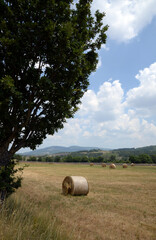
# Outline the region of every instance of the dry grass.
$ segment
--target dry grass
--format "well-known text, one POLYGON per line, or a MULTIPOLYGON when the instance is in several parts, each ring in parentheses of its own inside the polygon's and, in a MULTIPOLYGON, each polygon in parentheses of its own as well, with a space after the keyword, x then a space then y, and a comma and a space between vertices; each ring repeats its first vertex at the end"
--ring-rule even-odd
POLYGON ((27 219, 23 218, 24 226, 28 228, 28 223, 31 227, 30 230, 37 237, 37 230, 40 237, 43 230, 37 227, 38 226, 46 227, 46 234, 50 237, 29 238, 25 229, 26 239, 23 234, 21 239, 20 236, 22 224, 18 225, 13 217, 8 220, 3 212, 0 216, 0 240, 9 240, 5 237, 8 232, 18 231, 19 238, 12 238, 22 240, 44 239, 48 240, 55 239, 60 239, 87 240, 155 240, 156 232, 156 180, 156 167, 144 167, 136 166, 132 168, 123 169, 122 166, 117 166, 116 171, 106 168, 102 168, 96 165, 91 169, 89 165, 67 164, 39 164, 31 164, 28 168, 24 170, 24 176, 23 187, 16 192, 10 199, 10 203, 13 201, 18 202, 17 207, 22 204, 23 216, 25 216, 25 212, 29 212, 29 209, 33 209, 32 215, 27 219), (88 181, 90 190, 88 195, 75 197, 69 195, 67 196, 62 195, 62 182, 65 176, 73 176, 71 175, 84 176, 88 181), (53 237, 49 231, 51 228, 56 231, 57 238, 53 237), (37 224, 36 229, 33 225, 36 218, 37 224), (46 224, 43 224, 45 219, 46 224))

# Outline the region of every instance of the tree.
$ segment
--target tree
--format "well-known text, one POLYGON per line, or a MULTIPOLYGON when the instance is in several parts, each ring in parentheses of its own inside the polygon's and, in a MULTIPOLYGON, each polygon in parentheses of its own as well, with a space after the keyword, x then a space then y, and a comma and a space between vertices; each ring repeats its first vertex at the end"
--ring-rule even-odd
POLYGON ((111 163, 112 162, 116 161, 116 155, 111 155, 109 159, 111 163))
POLYGON ((132 163, 148 163, 148 164, 152 163, 152 159, 151 156, 150 156, 147 154, 141 154, 137 156, 131 156, 129 157, 129 161, 132 163))
POLYGON ((137 163, 137 161, 138 157, 133 155, 130 155, 129 158, 129 162, 132 163, 137 163))
POLYGON ((81 99, 89 84, 88 78, 92 71, 96 70, 98 59, 97 51, 106 41, 106 33, 108 26, 103 26, 102 21, 105 14, 97 11, 93 17, 90 11, 92 0, 81 0, 73 7, 73 0, 62 0, 58 1, 54 0, 0 0, 0 166, 7 165, 14 154, 21 148, 29 147, 33 150, 46 138, 47 134, 53 134, 62 128, 67 119, 73 117, 78 108, 81 99))
POLYGON ((140 154, 138 157, 140 162, 143 163, 150 163, 148 164, 152 163, 152 161, 151 157, 147 154, 140 154))
POLYGON ((152 163, 156 164, 156 155, 150 155, 152 162, 152 163))

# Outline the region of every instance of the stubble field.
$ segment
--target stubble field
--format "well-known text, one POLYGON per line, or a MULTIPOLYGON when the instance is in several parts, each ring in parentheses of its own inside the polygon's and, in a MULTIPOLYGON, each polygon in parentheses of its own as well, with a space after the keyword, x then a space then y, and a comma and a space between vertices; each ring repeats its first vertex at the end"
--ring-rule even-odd
POLYGON ((0 212, 0 239, 3 240, 81 240, 139 240, 156 240, 156 167, 152 166, 137 166, 124 169, 120 165, 115 169, 103 168, 99 165, 94 166, 74 164, 56 164, 30 163, 28 168, 24 169, 22 188, 18 189, 8 200, 0 212), (64 196, 62 193, 62 183, 65 176, 83 176, 88 180, 89 186, 89 194, 86 196, 64 196))

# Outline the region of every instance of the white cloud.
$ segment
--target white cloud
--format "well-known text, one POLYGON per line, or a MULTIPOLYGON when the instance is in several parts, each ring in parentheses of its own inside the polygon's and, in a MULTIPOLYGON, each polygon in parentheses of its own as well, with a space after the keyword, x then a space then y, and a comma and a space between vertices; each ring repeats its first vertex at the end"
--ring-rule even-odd
POLYGON ((86 126, 87 122, 86 120, 83 120, 83 124, 82 122, 80 119, 74 118, 76 119, 69 119, 67 123, 65 123, 64 128, 60 130, 58 131, 60 132, 53 134, 55 135, 49 135, 44 142, 41 147, 43 148, 44 147, 55 145, 63 146, 78 145, 79 143, 79 141, 82 135, 84 134, 83 125, 84 123, 86 126))
POLYGON ((146 117, 151 117, 152 115, 156 115, 156 62, 149 66, 149 68, 145 68, 145 69, 140 71, 136 76, 140 83, 139 86, 128 91, 127 95, 126 104, 128 107, 133 109, 134 108, 136 113, 139 115, 146 117))
POLYGON ((97 65, 97 69, 99 69, 102 65, 102 61, 100 55, 99 57, 98 64, 97 65))
POLYGON ((90 90, 89 89, 82 99, 82 103, 80 107, 80 115, 87 114, 89 114, 89 117, 92 118, 96 119, 96 121, 100 122, 105 120, 106 121, 115 119, 118 116, 122 113, 123 109, 122 103, 123 95, 124 94, 120 84, 118 80, 117 80, 113 82, 105 82, 101 85, 99 90, 97 94, 96 95, 94 91, 90 90))
POLYGON ((107 51, 111 50, 110 49, 106 44, 102 44, 101 48, 106 50, 107 51))
POLYGON ((98 100, 96 95, 93 90, 88 90, 84 95, 82 99, 82 104, 78 107, 80 107, 80 114, 88 114, 89 112, 92 113, 93 111, 97 111, 98 109, 98 100))
POLYGON ((106 17, 104 19, 104 23, 106 23, 110 26, 109 31, 109 36, 114 39, 121 42, 125 42, 137 36, 141 30, 149 24, 152 20, 155 15, 156 17, 156 4, 155 0, 108 0, 104 1, 100 0, 94 0, 93 3, 93 12, 98 9, 106 13, 106 17))

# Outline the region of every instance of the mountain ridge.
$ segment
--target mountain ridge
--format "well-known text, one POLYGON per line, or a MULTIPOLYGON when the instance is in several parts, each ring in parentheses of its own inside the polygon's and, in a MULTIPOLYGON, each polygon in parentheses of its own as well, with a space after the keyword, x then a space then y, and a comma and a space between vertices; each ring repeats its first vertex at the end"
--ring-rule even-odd
POLYGON ((91 147, 73 146, 68 147, 58 146, 52 146, 40 149, 22 153, 19 153, 20 155, 25 156, 40 156, 57 154, 62 153, 68 153, 86 151, 95 150, 110 151, 113 153, 117 153, 120 155, 125 156, 143 154, 156 154, 156 145, 152 145, 148 146, 135 148, 125 148, 111 149, 107 148, 91 147))
POLYGON ((58 153, 66 153, 82 151, 86 151, 95 150, 93 149, 98 150, 103 150, 107 151, 112 150, 107 148, 91 147, 74 146, 67 147, 59 146, 51 146, 49 147, 48 147, 40 149, 27 152, 21 153, 18 154, 25 156, 37 156, 50 155, 58 153))

